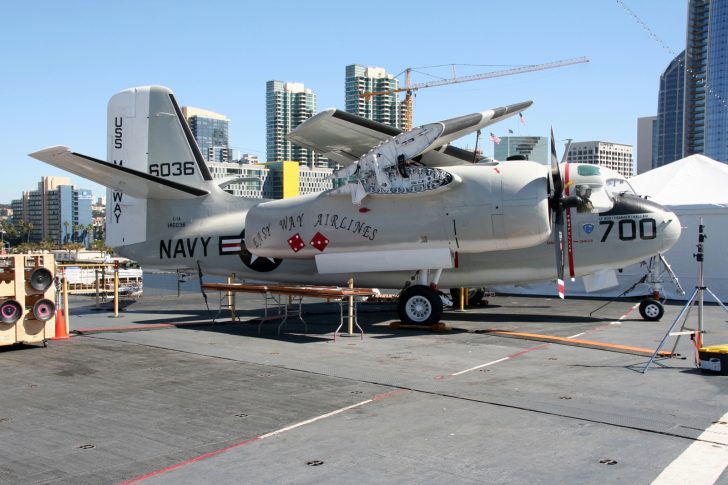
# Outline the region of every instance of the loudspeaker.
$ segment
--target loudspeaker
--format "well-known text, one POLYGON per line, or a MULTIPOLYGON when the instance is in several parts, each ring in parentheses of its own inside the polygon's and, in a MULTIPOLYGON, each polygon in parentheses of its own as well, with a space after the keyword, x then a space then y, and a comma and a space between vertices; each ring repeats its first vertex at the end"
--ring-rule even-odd
POLYGON ((33 314, 36 319, 44 322, 50 320, 53 316, 55 312, 55 304, 51 300, 47 299, 39 299, 33 306, 33 314))
POLYGON ((0 322, 7 324, 13 324, 17 322, 22 315, 22 307, 17 301, 12 299, 8 299, 3 302, 0 306, 0 322))
POLYGON ((33 269, 30 275, 28 282, 33 289, 37 291, 46 291, 53 283, 53 276, 51 272, 47 269, 43 267, 38 267, 33 269))

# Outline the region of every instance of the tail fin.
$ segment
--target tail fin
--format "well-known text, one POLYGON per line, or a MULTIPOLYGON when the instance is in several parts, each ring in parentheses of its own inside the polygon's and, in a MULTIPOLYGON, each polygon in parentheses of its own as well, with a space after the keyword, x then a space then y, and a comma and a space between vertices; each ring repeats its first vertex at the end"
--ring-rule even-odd
MULTIPOLYGON (((195 188, 209 188, 212 177, 171 90, 161 86, 146 86, 125 90, 113 96, 108 103, 107 158, 110 163, 140 172, 163 178, 169 182, 195 188)), ((146 241, 147 199, 136 198, 119 191, 107 189, 107 230, 106 241, 109 246, 116 247, 146 241)))

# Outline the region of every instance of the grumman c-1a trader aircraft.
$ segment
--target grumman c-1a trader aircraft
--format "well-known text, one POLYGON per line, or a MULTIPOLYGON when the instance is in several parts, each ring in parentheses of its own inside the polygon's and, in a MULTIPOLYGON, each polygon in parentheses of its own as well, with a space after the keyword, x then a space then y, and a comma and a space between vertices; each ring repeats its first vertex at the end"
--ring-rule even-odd
POLYGON ((344 165, 334 176, 346 183, 325 192, 278 200, 246 199, 227 194, 212 177, 171 90, 164 87, 150 86, 125 90, 113 96, 108 105, 107 162, 58 146, 32 153, 32 157, 108 187, 106 241, 118 254, 150 267, 172 270, 199 268, 207 274, 236 274, 240 279, 291 283, 344 285, 352 276, 357 285, 399 289, 398 316, 406 323, 431 324, 439 322, 443 307, 437 288, 478 287, 558 278, 561 289, 565 265, 570 277, 583 276, 596 282, 604 272, 638 262, 671 248, 682 232, 676 215, 658 204, 632 194, 615 192, 598 166, 558 162, 552 133, 552 158, 550 166, 520 159, 497 163, 474 163, 474 153, 448 145, 454 140, 520 112, 532 105, 529 101, 420 126, 407 132, 331 108, 314 116, 290 132, 289 139, 344 165))

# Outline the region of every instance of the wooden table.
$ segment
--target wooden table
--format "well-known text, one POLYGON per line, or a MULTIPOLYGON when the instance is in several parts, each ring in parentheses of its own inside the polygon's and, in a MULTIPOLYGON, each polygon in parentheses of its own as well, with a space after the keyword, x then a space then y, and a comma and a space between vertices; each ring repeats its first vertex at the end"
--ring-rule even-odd
MULTIPOLYGON (((279 297, 284 296, 294 297, 298 304, 297 318, 304 324, 304 330, 307 331, 307 325, 302 316, 302 301, 305 296, 319 298, 336 299, 340 307, 340 323, 334 333, 334 341, 344 322, 344 314, 343 309, 345 300, 351 306, 354 319, 354 323, 361 333, 363 339, 364 332, 358 323, 356 307, 356 298, 378 295, 379 291, 372 288, 354 288, 330 286, 287 285, 275 284, 270 285, 262 284, 230 283, 203 283, 202 289, 217 291, 221 294, 219 310, 213 321, 223 310, 222 299, 232 293, 256 293, 264 295, 265 307, 265 313, 258 326, 259 333, 264 322, 271 319, 281 319, 278 329, 279 335, 288 318, 288 303, 282 304, 279 297), (268 299, 272 299, 278 307, 278 315, 268 317, 268 299)), ((230 309, 235 318, 233 305, 230 309)))

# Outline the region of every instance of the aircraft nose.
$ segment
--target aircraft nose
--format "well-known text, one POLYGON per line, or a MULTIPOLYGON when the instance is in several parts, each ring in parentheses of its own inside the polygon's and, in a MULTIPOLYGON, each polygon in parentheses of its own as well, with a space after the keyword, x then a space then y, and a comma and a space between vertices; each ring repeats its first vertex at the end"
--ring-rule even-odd
MULTIPOLYGON (((657 252, 664 252, 671 248, 679 239, 681 232, 680 222, 676 214, 671 210, 654 201, 631 194, 621 194, 616 197, 613 208, 602 215, 620 218, 633 219, 630 225, 634 224, 635 229, 639 236, 639 241, 643 242, 642 248, 649 251, 653 254, 657 252)), ((637 233, 632 235, 633 240, 637 233)))
POLYGON ((682 231, 679 219, 675 213, 665 208, 663 214, 663 229, 661 232, 662 245, 661 252, 664 252, 671 248, 679 239, 682 231))

